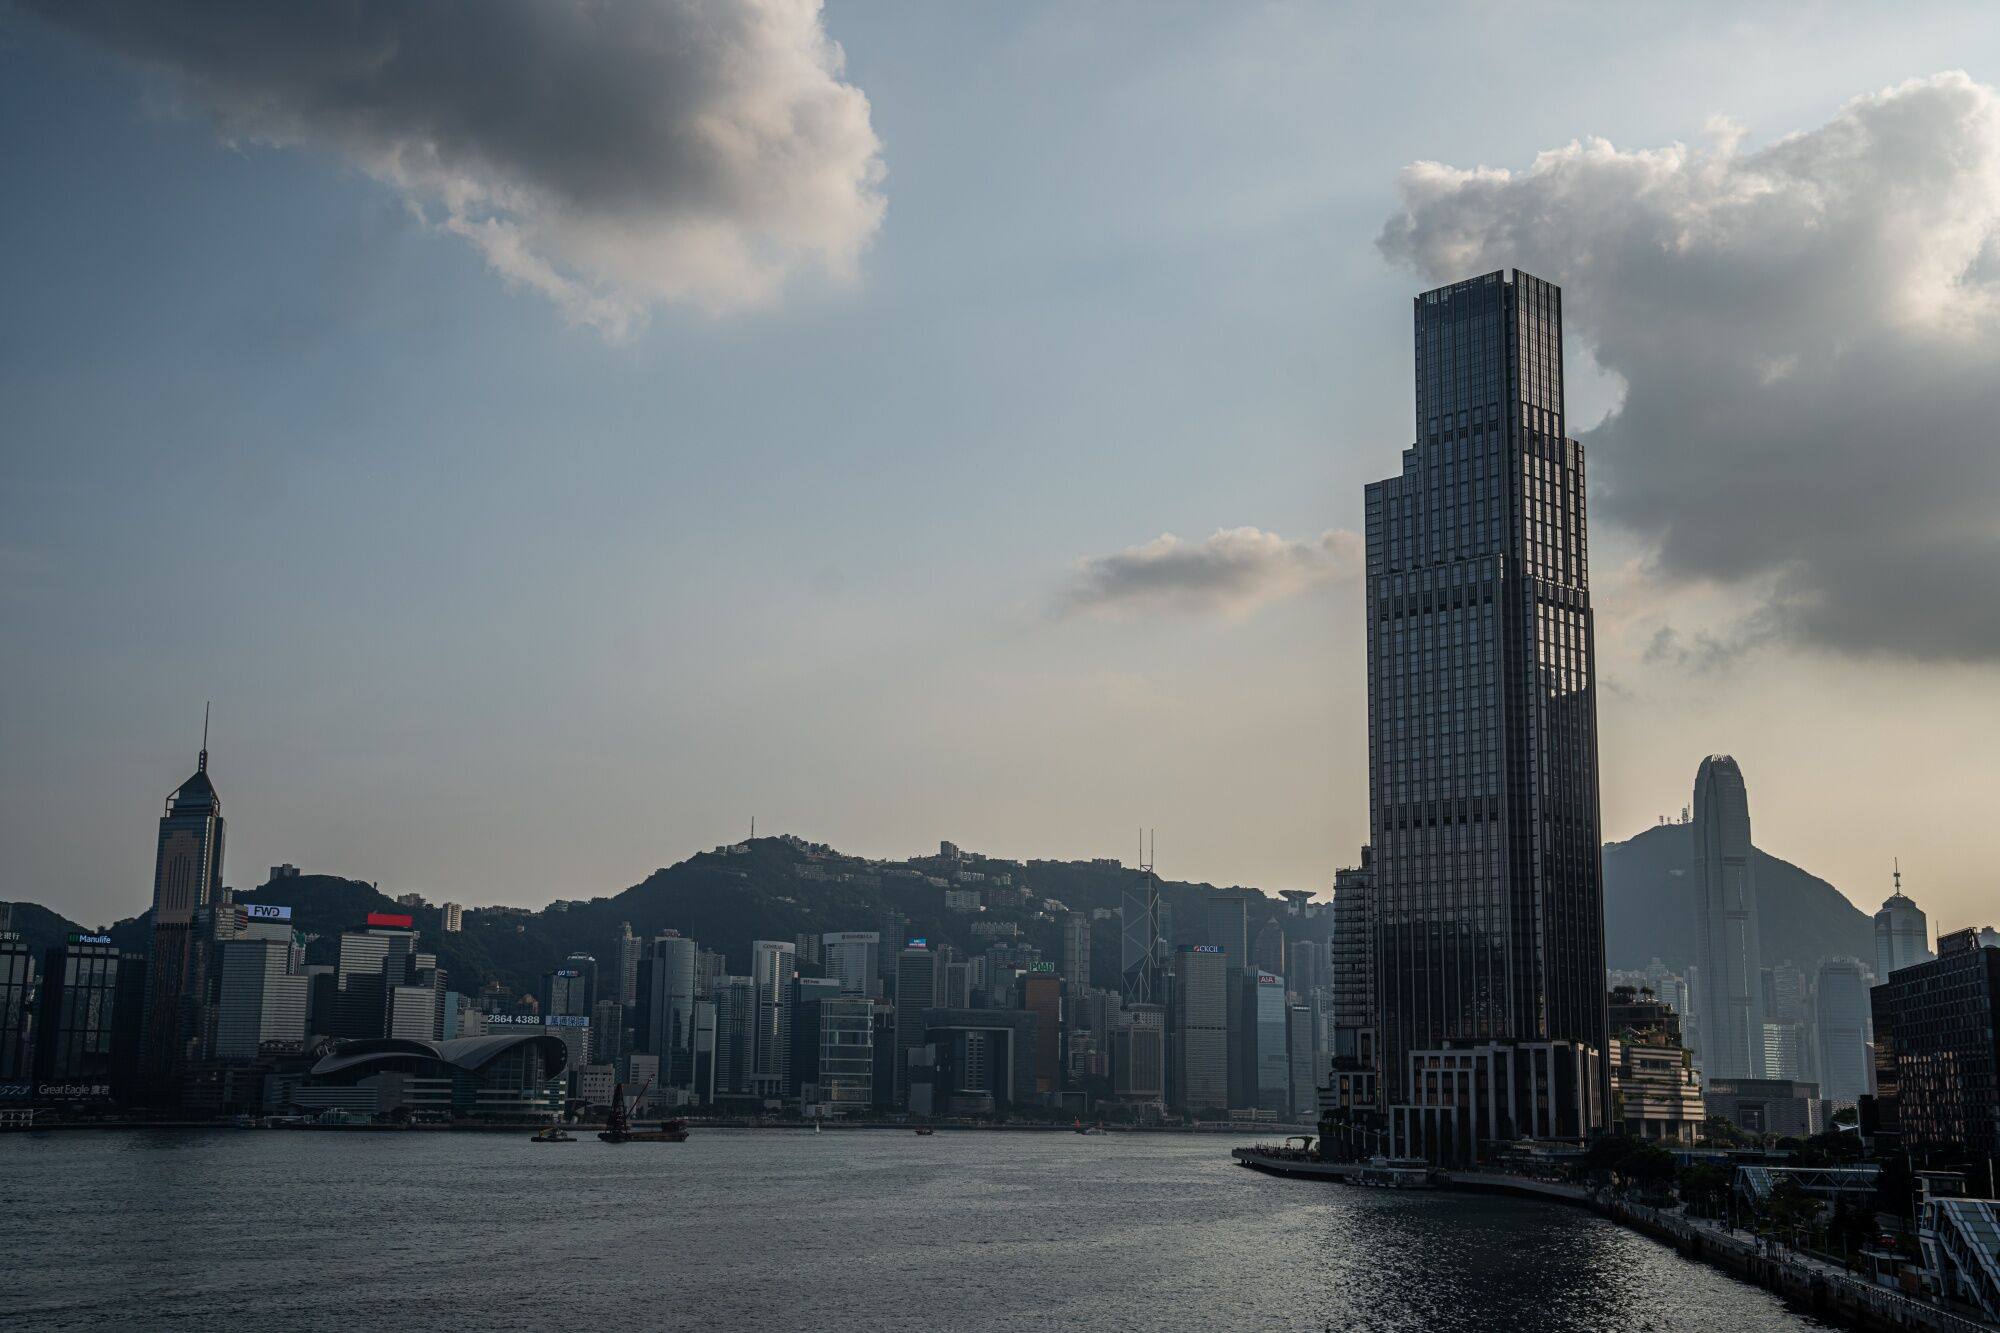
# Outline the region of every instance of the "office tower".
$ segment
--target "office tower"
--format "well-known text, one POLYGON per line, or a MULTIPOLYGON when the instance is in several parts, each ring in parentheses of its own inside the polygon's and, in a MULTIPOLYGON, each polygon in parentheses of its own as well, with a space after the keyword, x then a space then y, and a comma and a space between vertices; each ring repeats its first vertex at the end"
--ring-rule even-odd
POLYGON ((896 1070, 900 1062, 900 1053, 896 1040, 896 1010, 892 1003, 877 1001, 874 1006, 872 1025, 872 1042, 874 1057, 872 1076, 872 1108, 878 1110, 893 1110, 897 1103, 896 1070))
POLYGON ((757 1023, 752 1074, 754 1091, 765 1098, 784 1097, 789 1081, 792 983, 796 973, 796 945, 790 941, 757 940, 752 943, 752 974, 757 993, 757 1023))
POLYGON ((712 987, 715 1015, 713 1073, 714 1097, 747 1097, 756 1095, 754 1077, 758 1011, 758 991, 753 977, 725 975, 714 978, 712 987))
POLYGON ((1806 1035, 1802 1024, 1767 1021, 1763 1025, 1763 1077, 1770 1079, 1799 1081, 1805 1079, 1803 1058, 1806 1035))
POLYGON ((883 947, 878 958, 878 969, 885 982, 892 980, 900 966, 899 952, 908 938, 907 919, 904 913, 894 909, 885 909, 881 914, 879 932, 883 947))
POLYGON ((1808 1017, 1808 978, 1802 969, 1788 960, 1760 970, 1761 993, 1766 1020, 1789 1023, 1802 1022, 1808 1017))
POLYGON ((1221 893, 1209 896, 1205 902, 1207 942, 1225 951, 1231 967, 1241 969, 1249 965, 1248 901, 1242 894, 1221 893))
POLYGON ((1061 1085, 1063 988, 1061 978, 1052 971, 1033 971, 1023 978, 1023 1009, 1033 1016, 1034 1061, 1034 1091, 1045 1096, 1059 1091, 1061 1085))
POLYGON ((1171 992, 1170 1068, 1172 1105, 1185 1113, 1198 1115, 1226 1111, 1229 1098, 1228 955, 1221 946, 1209 945, 1182 946, 1176 950, 1171 992))
POLYGON ((653 938, 638 971, 644 982, 644 1000, 636 1030, 637 1045, 641 1051, 659 1058, 661 1084, 665 1088, 688 1089, 695 1078, 694 1057, 695 1015, 699 953, 696 942, 670 930, 653 938))
POLYGON ((620 933, 615 942, 615 956, 618 968, 618 1002, 628 1010, 636 1009, 640 1003, 637 982, 638 965, 644 950, 643 943, 633 932, 629 921, 620 924, 620 933))
MULTIPOLYGON (((1578 1138, 1603 1122, 1605 1097, 1604 936, 1598 793, 1593 622, 1586 558, 1584 452, 1565 432, 1560 289, 1517 270, 1486 274, 1414 298, 1417 439, 1396 475, 1365 488, 1370 781, 1378 1030, 1389 1103, 1412 1105, 1403 1122, 1412 1133, 1443 1132, 1455 1114, 1433 1098, 1451 1079, 1429 1079, 1421 1100, 1411 1072, 1414 1051, 1428 1068, 1479 1066, 1490 1102, 1457 1121, 1485 1138, 1519 1132, 1578 1138), (1433 1065, 1430 1055, 1448 1047, 1459 1056, 1433 1065)), ((1423 1152, 1468 1151, 1463 1133, 1448 1145, 1433 1133, 1423 1152)))
POLYGON ((833 978, 799 976, 793 983, 789 1030, 791 1047, 787 1071, 786 1096, 804 1098, 809 1094, 823 1098, 820 1062, 822 1005, 841 996, 840 982, 833 978))
POLYGON ((26 1080, 32 1075, 34 1064, 34 1017, 37 970, 31 948, 17 932, 0 931, 0 1080, 26 1080))
POLYGON ((696 954, 695 975, 696 994, 698 998, 710 997, 715 980, 727 974, 726 957, 719 951, 701 950, 696 954))
POLYGON ((342 932, 335 975, 334 1008, 328 1034, 348 1041, 382 1037, 388 1030, 392 988, 409 983, 417 959, 417 932, 398 926, 370 926, 360 931, 342 932))
POLYGON ((461 933, 463 925, 463 906, 454 902, 446 902, 440 908, 440 928, 442 933, 461 933))
POLYGON ((1894 891, 1874 916, 1875 973, 1878 983, 1887 981, 1893 971, 1921 962, 1930 961, 1934 956, 1929 947, 1928 922, 1925 913, 1909 898, 1901 893, 1899 867, 1894 874, 1894 891))
POLYGON ((1286 974, 1286 942, 1282 927, 1275 917, 1270 917, 1257 931, 1249 964, 1282 977, 1286 974))
POLYGON ((615 998, 600 998, 593 1004, 590 1017, 591 1045, 591 1059, 595 1064, 616 1064, 626 1052, 626 1008, 615 998))
MULTIPOLYGON (((113 1072, 113 1048, 120 955, 107 936, 70 934, 65 944, 49 948, 44 955, 35 1037, 34 1076, 38 1083, 72 1085, 89 1090, 78 1095, 110 1097, 113 1072)), ((0 958, 0 976, 7 971, 6 962, 0 958)))
POLYGON ((954 960, 945 964, 943 973, 944 977, 943 1001, 940 1007, 951 1008, 972 1008, 972 978, 975 967, 975 960, 954 960))
POLYGON ((801 932, 794 936, 796 965, 802 975, 823 976, 823 939, 819 933, 801 932))
POLYGON ((256 1060, 267 1045, 298 1052, 306 1040, 310 978, 295 970, 293 942, 289 926, 281 922, 254 923, 244 937, 222 943, 215 1059, 239 1064, 256 1060))
MULTIPOLYGON (((433 987, 416 984, 390 984, 385 989, 385 1035, 394 1038, 420 1040, 434 1039, 438 1036, 439 998, 433 987)), ((573 1029, 562 1029, 554 1034, 560 1036, 571 1049, 569 1057, 572 1069, 588 1062, 587 1035, 572 1036, 573 1029)))
POLYGON ((882 936, 878 932, 828 932, 821 936, 821 962, 824 976, 840 980, 843 994, 880 998, 882 990, 880 960, 882 936))
POLYGON ((1899 1134, 1901 1148, 1917 1153, 1946 1152, 1961 1157, 2000 1159, 2000 941, 1969 928, 1939 935, 1937 958, 1899 968, 1870 991, 1878 1104, 1883 1130, 1899 1134))
POLYGON ((1088 916, 1079 912, 1072 912, 1065 918, 1063 930, 1063 954, 1062 975, 1065 986, 1072 997, 1080 998, 1090 989, 1091 973, 1091 925, 1088 916))
POLYGON ((865 1115, 874 1104, 874 1019, 875 1001, 862 994, 847 993, 844 989, 838 996, 818 1000, 818 1078, 821 1100, 833 1114, 865 1115))
POLYGON ((1730 756, 1712 755, 1701 762, 1694 789, 1693 818, 1695 849, 1696 952, 1700 986, 1697 1001, 1701 1030, 1698 1060, 1708 1080, 1766 1078, 1763 989, 1747 792, 1740 768, 1730 756))
POLYGON ((545 1017, 588 1017, 595 1001, 596 987, 596 960, 592 955, 578 953, 568 956, 561 966, 543 976, 542 1010, 545 1017))
POLYGON ((922 940, 914 940, 897 954, 895 1009, 895 1038, 893 1059, 894 1095, 896 1104, 908 1105, 907 1061, 910 1050, 924 1044, 924 1012, 936 1007, 942 980, 938 956, 922 940))
POLYGON ((1139 875, 1125 884, 1121 892, 1120 934, 1121 997, 1126 1006, 1155 1004, 1164 999, 1156 979, 1161 957, 1162 924, 1157 879, 1149 868, 1143 868, 1139 875))
POLYGON ((143 1099, 142 1071, 145 1006, 149 991, 146 960, 142 955, 127 954, 120 957, 116 978, 116 990, 112 1017, 111 1096, 122 1104, 133 1104, 143 1099))
POLYGON ((1231 1105, 1240 1108, 1252 1108, 1279 1119, 1289 1114, 1292 1100, 1291 1055, 1287 1025, 1289 1009, 1283 976, 1254 968, 1245 970, 1231 969, 1231 981, 1242 993, 1235 1011, 1236 1021, 1229 1034, 1229 1047, 1236 1078, 1231 1105))
POLYGON ((443 999, 440 1027, 440 1039, 449 1041, 464 1037, 483 1035, 484 1029, 483 1017, 474 1006, 473 997, 459 991, 447 991, 443 999))
POLYGON ((1331 1041, 1333 1058, 1351 1070, 1375 1068, 1374 921, 1372 898, 1373 873, 1371 848, 1363 846, 1360 866, 1336 870, 1331 933, 1328 944, 1331 1041))
MULTIPOLYGON (((926 1012, 925 1041, 911 1062, 911 1107, 915 1114, 928 1099, 927 1113, 958 1114, 988 1113, 1036 1103, 1036 1066, 1041 1048, 1037 1038, 1038 1016, 1030 1012, 985 1009, 963 1010, 936 1008, 926 1012)), ((1059 979, 1052 972, 1049 979, 1059 985, 1059 979)))
POLYGON ((1832 958, 1821 961, 1814 987, 1817 1080, 1826 1099, 1838 1102, 1855 1102, 1868 1092, 1870 1028, 1869 991, 1873 978, 1857 958, 1832 958))
POLYGON ((1290 1110, 1294 1119, 1304 1121, 1314 1119, 1317 1114, 1317 1091, 1321 1070, 1315 1039, 1315 1017, 1313 1009, 1307 1005, 1290 1005, 1287 1014, 1287 1031, 1291 1096, 1290 1110))
POLYGON ((1163 1103, 1166 1096, 1166 1008, 1158 1004, 1125 1005, 1111 1034, 1112 1083, 1114 1094, 1121 1099, 1149 1103, 1163 1103))
POLYGON ((1325 985, 1325 968, 1326 946, 1318 940, 1307 939, 1293 943, 1288 952, 1286 976, 1290 991, 1303 1000, 1325 985))
POLYGON ((221 901, 225 826, 218 795, 207 774, 206 722, 197 771, 167 799, 158 834, 141 1069, 153 1102, 176 1101, 187 1062, 205 1055, 200 1046, 208 1027, 207 1001, 211 982, 209 948, 212 936, 214 907, 221 901))
POLYGON ((719 1019, 717 1003, 713 998, 696 1000, 694 1008, 692 1053, 693 1081, 688 1094, 696 1103, 713 1104, 717 1095, 717 1054, 719 1019))

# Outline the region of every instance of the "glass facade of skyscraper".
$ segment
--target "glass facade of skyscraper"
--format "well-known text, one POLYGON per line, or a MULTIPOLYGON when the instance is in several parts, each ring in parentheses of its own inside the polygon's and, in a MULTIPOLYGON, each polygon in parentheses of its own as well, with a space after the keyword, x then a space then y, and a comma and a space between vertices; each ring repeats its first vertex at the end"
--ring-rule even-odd
POLYGON ((1496 272, 1422 294, 1414 302, 1417 444, 1404 452, 1402 473, 1366 487, 1368 685, 1376 1010, 1390 1101, 1407 1092, 1407 1053, 1461 1041, 1568 1040, 1602 1052, 1605 1043, 1603 933, 1591 605, 1588 585, 1584 453, 1564 432, 1560 290, 1525 273, 1496 272))

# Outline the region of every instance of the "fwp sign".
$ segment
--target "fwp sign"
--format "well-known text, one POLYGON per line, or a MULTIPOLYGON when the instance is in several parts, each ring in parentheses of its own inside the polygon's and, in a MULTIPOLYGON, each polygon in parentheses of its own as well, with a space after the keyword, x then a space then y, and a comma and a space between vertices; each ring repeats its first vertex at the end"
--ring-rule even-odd
POLYGON ((258 904, 247 904, 247 910, 249 920, 260 920, 288 922, 292 919, 293 909, 289 906, 258 904))

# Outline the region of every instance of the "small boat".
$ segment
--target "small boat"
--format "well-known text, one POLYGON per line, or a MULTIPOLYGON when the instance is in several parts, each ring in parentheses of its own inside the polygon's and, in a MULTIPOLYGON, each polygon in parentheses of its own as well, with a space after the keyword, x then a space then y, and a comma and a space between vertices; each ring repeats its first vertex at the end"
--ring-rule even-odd
MULTIPOLYGON (((662 1120, 656 1130, 642 1130, 634 1127, 627 1112, 621 1082, 614 1087, 614 1095, 607 1120, 607 1128, 597 1136, 606 1143, 620 1144, 631 1142, 683 1142, 689 1137, 687 1120, 678 1118, 662 1120)), ((642 1086, 634 1101, 639 1100, 649 1083, 642 1086)))
POLYGON ((1102 1132, 1102 1125, 1086 1126, 1078 1117, 1074 1126, 1074 1132, 1083 1135, 1094 1135, 1102 1132))
POLYGON ((532 1136, 530 1141, 537 1143, 567 1143, 576 1141, 574 1137, 558 1125, 552 1124, 545 1127, 532 1136))
POLYGON ((914 1134, 921 1136, 929 1136, 934 1135, 935 1131, 933 1127, 920 1125, 914 1128, 914 1134))
POLYGON ((821 1124, 819 1120, 815 1118, 814 1125, 814 1133, 817 1134, 821 1132, 821 1124))

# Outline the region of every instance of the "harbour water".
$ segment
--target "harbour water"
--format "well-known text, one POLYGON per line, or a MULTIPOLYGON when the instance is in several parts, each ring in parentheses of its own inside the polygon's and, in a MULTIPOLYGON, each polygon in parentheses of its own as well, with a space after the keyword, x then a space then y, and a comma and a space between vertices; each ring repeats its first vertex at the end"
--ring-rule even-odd
POLYGON ((0 1136, 9 1254, 0 1268, 0 1323, 29 1328, 486 1328, 1160 1329, 1249 1327, 1308 1330, 1786 1330, 1822 1327, 1768 1295, 1579 1209, 1520 1200, 1279 1180, 1235 1167, 1227 1137, 1135 1134, 698 1131, 683 1145, 532 1144, 521 1135, 265 1131, 54 1132, 0 1136))

